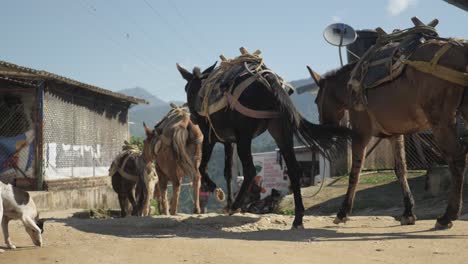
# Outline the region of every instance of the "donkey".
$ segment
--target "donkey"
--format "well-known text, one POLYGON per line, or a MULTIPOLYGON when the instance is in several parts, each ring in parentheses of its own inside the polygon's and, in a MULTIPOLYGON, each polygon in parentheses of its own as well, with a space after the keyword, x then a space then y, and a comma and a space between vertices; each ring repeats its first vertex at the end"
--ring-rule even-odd
POLYGON ((159 137, 158 142, 151 150, 156 159, 157 166, 156 167, 159 178, 159 182, 157 186, 157 194, 160 207, 161 213, 166 215, 170 214, 175 215, 177 211, 179 195, 181 190, 182 178, 186 176, 193 177, 194 199, 194 213, 198 214, 201 213, 199 202, 200 184, 201 176, 199 170, 202 152, 202 147, 203 135, 198 126, 193 123, 190 119, 190 113, 183 107, 178 107, 172 104, 172 108, 166 116, 156 125, 154 131, 145 126, 146 140, 150 140, 155 137, 159 137), (173 186, 173 190, 170 209, 168 208, 167 197, 167 187, 169 180, 173 186))
MULTIPOLYGON (((253 118, 241 113, 235 109, 229 107, 208 116, 202 116, 197 111, 195 105, 200 103, 199 91, 202 87, 202 81, 207 78, 214 68, 216 64, 202 72, 197 67, 191 72, 177 64, 178 71, 187 82, 185 87, 188 105, 192 119, 206 127, 212 129, 223 142, 236 143, 239 157, 243 167, 244 180, 236 199, 228 210, 231 214, 235 212, 242 206, 245 195, 255 175, 255 169, 252 158, 251 143, 253 138, 268 130, 281 150, 287 165, 295 202, 295 218, 293 222, 293 228, 303 228, 303 222, 304 208, 299 184, 300 172, 299 164, 295 158, 293 136, 296 135, 304 141, 309 146, 320 146, 325 151, 332 145, 336 144, 334 136, 343 136, 348 135, 348 129, 330 128, 317 125, 311 123, 301 116, 294 106, 287 92, 281 88, 271 90, 261 81, 257 80, 248 85, 238 99, 238 104, 255 111, 267 111, 276 113, 278 118, 253 118)), ((203 159, 207 162, 210 157, 213 144, 209 142, 210 138, 210 132, 204 130, 203 159)), ((238 76, 236 82, 241 82, 250 76, 238 76)), ((203 181, 209 181, 209 176, 202 170, 203 181)))
POLYGON ((158 176, 156 172, 154 163, 155 157, 151 150, 157 142, 157 138, 151 138, 144 141, 143 151, 141 152, 136 145, 130 145, 126 140, 123 149, 125 151, 118 155, 113 162, 109 170, 109 174, 112 178, 112 186, 114 190, 118 195, 119 202, 121 209, 121 217, 126 217, 131 211, 131 215, 146 216, 150 215, 150 200, 153 196, 154 188, 158 181, 158 176))
MULTIPOLYGON (((451 186, 448 205, 444 214, 436 220, 436 229, 452 228, 452 220, 458 219, 461 210, 462 202, 463 172, 465 165, 465 151, 458 139, 456 128, 456 114, 459 110, 466 121, 468 117, 468 95, 465 91, 468 85, 457 84, 418 70, 411 66, 407 67, 399 78, 383 84, 376 88, 367 90, 367 105, 364 111, 356 111, 350 101, 352 90, 346 87, 355 64, 348 64, 337 70, 321 76, 308 67, 310 74, 319 87, 316 102, 320 117, 320 123, 338 125, 346 110, 349 112, 350 121, 352 129, 356 134, 352 141, 352 166, 349 178, 349 185, 345 198, 334 222, 336 224, 346 222, 351 212, 361 169, 365 157, 366 147, 373 136, 391 139, 395 156, 395 173, 399 180, 403 194, 405 208, 400 221, 402 225, 415 225, 416 217, 413 211, 414 201, 407 179, 407 171, 403 135, 431 129, 439 148, 445 157, 452 175, 451 186)), ((462 46, 455 45, 439 59, 440 64, 461 72, 467 72, 468 58, 468 44, 466 40, 462 46)), ((435 43, 422 46, 416 50, 411 59, 422 60, 432 57, 440 44, 435 43)))

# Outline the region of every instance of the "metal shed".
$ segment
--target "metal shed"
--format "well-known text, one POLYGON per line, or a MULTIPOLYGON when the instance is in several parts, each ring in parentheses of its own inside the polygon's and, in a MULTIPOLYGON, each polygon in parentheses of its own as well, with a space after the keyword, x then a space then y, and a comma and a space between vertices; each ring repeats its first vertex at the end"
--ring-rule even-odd
POLYGON ((12 183, 27 190, 55 190, 103 185, 107 183, 108 169, 115 155, 120 151, 123 141, 129 138, 128 121, 128 110, 133 104, 146 103, 145 100, 128 96, 74 80, 48 72, 24 67, 0 60, 0 180, 12 183))

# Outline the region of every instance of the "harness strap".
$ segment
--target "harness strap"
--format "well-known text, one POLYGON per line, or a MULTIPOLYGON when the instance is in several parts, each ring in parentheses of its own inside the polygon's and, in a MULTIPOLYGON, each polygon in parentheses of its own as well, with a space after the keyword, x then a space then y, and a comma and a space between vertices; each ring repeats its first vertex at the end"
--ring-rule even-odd
POLYGON ((434 56, 430 62, 422 61, 417 61, 403 60, 402 63, 409 65, 413 67, 417 70, 426 73, 436 76, 436 77, 462 86, 468 86, 468 73, 455 70, 438 64, 439 59, 452 47, 452 43, 447 42, 444 46, 437 51, 434 56))
POLYGON ((259 119, 267 119, 278 118, 280 117, 280 113, 275 111, 270 111, 254 110, 244 106, 236 100, 236 98, 228 93, 225 93, 226 98, 230 105, 230 107, 242 114, 249 117, 259 119))
POLYGON ((139 177, 135 175, 130 174, 124 171, 125 166, 127 162, 132 156, 132 154, 129 154, 123 161, 121 166, 118 166, 117 172, 124 178, 131 181, 136 182, 138 181, 139 177))

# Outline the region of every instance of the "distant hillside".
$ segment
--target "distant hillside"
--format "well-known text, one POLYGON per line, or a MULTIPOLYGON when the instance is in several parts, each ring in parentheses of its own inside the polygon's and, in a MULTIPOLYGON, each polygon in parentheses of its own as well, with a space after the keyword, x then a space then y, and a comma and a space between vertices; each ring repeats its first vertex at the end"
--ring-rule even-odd
POLYGON ((304 78, 306 79, 301 79, 288 82, 294 87, 296 88, 306 85, 314 83, 312 82, 314 81, 310 78, 304 78))
MULTIPOLYGON (((129 118, 130 122, 129 128, 131 135, 140 137, 144 136, 143 122, 145 122, 149 127, 153 127, 161 118, 165 116, 170 109, 170 105, 166 102, 155 96, 143 88, 139 87, 125 89, 118 92, 128 95, 140 98, 147 100, 150 103, 147 105, 142 104, 142 105, 133 106, 129 111, 129 118)), ((175 104, 183 104, 179 102, 175 104)))

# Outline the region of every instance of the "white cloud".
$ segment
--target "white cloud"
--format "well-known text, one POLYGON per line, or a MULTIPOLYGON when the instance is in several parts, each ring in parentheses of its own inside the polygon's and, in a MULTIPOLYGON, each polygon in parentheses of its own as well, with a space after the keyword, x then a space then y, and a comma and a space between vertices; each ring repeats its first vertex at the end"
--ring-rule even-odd
POLYGON ((395 16, 401 13, 407 9, 407 8, 416 4, 417 2, 417 0, 389 0, 387 7, 387 11, 389 15, 394 16, 395 16))
POLYGON ((337 16, 332 16, 333 23, 334 22, 340 22, 342 20, 341 17, 337 16))

